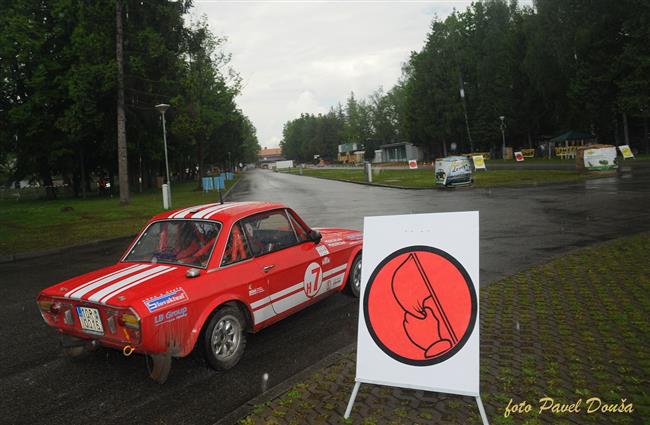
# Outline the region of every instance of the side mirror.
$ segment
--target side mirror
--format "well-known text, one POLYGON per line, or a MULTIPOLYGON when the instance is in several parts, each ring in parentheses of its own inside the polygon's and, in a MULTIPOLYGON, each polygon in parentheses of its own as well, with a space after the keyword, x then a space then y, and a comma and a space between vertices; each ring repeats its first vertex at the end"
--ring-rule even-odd
POLYGON ((187 278, 194 278, 199 276, 201 271, 195 268, 191 268, 187 270, 186 275, 187 278))
POLYGON ((315 243, 316 244, 318 244, 322 238, 322 235, 316 230, 311 230, 309 234, 309 239, 315 243))

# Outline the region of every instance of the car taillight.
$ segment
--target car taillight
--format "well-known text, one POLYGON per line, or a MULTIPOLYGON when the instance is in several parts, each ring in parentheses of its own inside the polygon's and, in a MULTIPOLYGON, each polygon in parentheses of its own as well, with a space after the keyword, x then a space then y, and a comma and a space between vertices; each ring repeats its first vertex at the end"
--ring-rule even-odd
POLYGON ((140 321, 138 317, 134 314, 128 313, 124 313, 119 317, 118 322, 120 326, 139 330, 140 328, 140 321))
POLYGON ((54 300, 50 298, 42 297, 37 300, 37 305, 38 303, 39 309, 43 312, 50 312, 50 310, 52 306, 55 302, 54 300))
POLYGON ((63 323, 70 326, 74 325, 74 318, 72 312, 73 305, 71 305, 45 296, 38 298, 37 303, 42 316, 46 323, 56 325, 63 319, 63 323))
POLYGON ((131 343, 139 343, 141 335, 140 328, 140 317, 132 310, 130 309, 126 311, 117 313, 114 317, 114 319, 119 327, 116 332, 120 338, 131 343))

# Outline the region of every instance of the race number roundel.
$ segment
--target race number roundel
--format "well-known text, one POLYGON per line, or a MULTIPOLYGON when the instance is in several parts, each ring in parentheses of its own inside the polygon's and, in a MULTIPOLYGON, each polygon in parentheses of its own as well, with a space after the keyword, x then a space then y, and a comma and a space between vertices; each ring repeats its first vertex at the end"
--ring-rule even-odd
POLYGON ((322 271, 321 267, 318 263, 312 262, 314 263, 310 263, 305 272, 304 279, 304 291, 307 296, 311 297, 315 296, 318 292, 320 288, 322 281, 322 271))
POLYGON ((365 289, 363 304, 365 322, 371 336, 379 348, 388 355, 399 362, 416 366, 427 366, 443 362, 456 354, 464 345, 473 331, 477 315, 477 298, 473 283, 464 267, 453 257, 444 251, 426 246, 411 246, 399 250, 386 257, 374 270, 365 289))

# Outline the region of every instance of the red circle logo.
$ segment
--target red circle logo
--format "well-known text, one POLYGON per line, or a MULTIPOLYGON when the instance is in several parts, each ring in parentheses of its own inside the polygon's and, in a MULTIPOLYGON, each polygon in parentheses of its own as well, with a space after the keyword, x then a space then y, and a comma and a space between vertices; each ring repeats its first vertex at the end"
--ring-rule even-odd
POLYGON ((411 246, 392 253, 375 268, 368 282, 364 296, 364 315, 367 328, 376 344, 393 359, 409 365, 422 366, 437 364, 450 358, 462 348, 471 334, 475 325, 477 313, 477 299, 475 290, 467 271, 456 259, 444 251, 426 246, 411 246))

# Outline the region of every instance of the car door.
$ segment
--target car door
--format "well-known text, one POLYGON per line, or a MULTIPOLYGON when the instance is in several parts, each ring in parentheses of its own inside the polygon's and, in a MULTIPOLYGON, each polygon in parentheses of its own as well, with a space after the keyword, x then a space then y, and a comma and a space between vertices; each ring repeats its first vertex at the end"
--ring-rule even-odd
POLYGON ((242 296, 247 300, 252 311, 254 323, 256 325, 272 319, 276 316, 270 304, 270 293, 267 276, 259 266, 254 256, 249 242, 244 233, 241 222, 237 222, 233 225, 221 259, 219 271, 219 283, 231 282, 240 285, 243 292, 242 296))
POLYGON ((297 234, 285 208, 259 214, 243 220, 243 225, 247 237, 251 241, 259 266, 267 277, 271 303, 274 313, 278 315, 285 316, 302 307, 312 299, 318 292, 322 279, 322 267, 319 254, 314 248, 314 243, 306 242, 306 234, 297 234))

